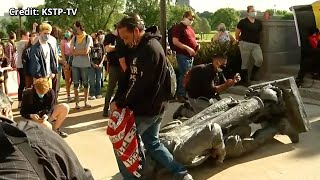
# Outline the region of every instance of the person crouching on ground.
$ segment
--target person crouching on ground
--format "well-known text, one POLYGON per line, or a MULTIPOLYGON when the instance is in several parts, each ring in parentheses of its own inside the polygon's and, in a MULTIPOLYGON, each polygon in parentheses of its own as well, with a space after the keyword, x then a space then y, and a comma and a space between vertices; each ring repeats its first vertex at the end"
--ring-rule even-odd
POLYGON ((214 103, 214 99, 221 100, 219 94, 225 92, 229 88, 237 83, 241 80, 239 73, 236 74, 233 79, 226 79, 224 76, 221 68, 227 64, 227 57, 222 54, 215 54, 212 59, 212 63, 208 64, 204 64, 198 65, 194 67, 189 71, 185 77, 185 86, 187 93, 188 99, 190 103, 186 103, 180 106, 176 111, 173 116, 174 119, 177 119, 181 117, 185 117, 190 118, 201 111, 208 107, 214 103))
POLYGON ((68 136, 68 134, 60 130, 60 127, 66 118, 69 112, 69 106, 65 103, 54 105, 55 101, 55 95, 54 90, 50 88, 49 84, 49 80, 46 78, 38 78, 35 82, 32 88, 26 89, 23 93, 21 108, 20 115, 25 118, 32 120, 50 128, 52 128, 51 122, 55 121, 53 128, 54 131, 59 134, 63 138, 68 136))

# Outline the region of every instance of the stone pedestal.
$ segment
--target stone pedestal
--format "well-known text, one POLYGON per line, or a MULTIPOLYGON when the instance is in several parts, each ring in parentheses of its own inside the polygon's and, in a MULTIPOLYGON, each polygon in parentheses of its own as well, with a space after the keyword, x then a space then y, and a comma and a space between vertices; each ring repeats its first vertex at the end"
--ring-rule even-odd
POLYGON ((295 24, 293 20, 270 20, 268 21, 263 21, 263 30, 261 36, 261 46, 264 58, 264 62, 262 67, 258 73, 258 79, 264 79, 269 78, 271 74, 277 71, 280 66, 287 65, 300 64, 300 48, 298 45, 297 35, 296 33, 295 24))

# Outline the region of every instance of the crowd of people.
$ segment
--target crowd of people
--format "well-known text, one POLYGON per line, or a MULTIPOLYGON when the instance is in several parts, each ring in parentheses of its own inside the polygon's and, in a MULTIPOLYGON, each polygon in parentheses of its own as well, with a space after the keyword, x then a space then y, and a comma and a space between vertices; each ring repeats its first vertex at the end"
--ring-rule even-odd
MULTIPOLYGON (((88 35, 80 21, 76 21, 71 28, 63 30, 55 26, 50 22, 34 23, 32 32, 21 31, 21 41, 15 43, 16 37, 15 33, 10 33, 10 41, 5 45, 0 43, 1 71, 4 77, 2 82, 3 92, 7 94, 6 71, 17 68, 20 79, 18 94, 20 113, 31 126, 51 129, 63 138, 69 135, 62 131, 61 127, 69 112, 69 105, 65 103, 59 104, 58 100, 61 76, 65 80, 68 102, 75 101, 75 109, 80 109, 79 89, 83 87, 84 99, 84 108, 91 108, 89 101, 102 97, 101 90, 103 83, 103 69, 108 71, 109 81, 102 116, 107 117, 120 108, 128 108, 133 111, 138 132, 148 155, 154 160, 175 175, 176 179, 187 180, 193 179, 185 167, 175 161, 173 156, 160 142, 158 137, 161 122, 169 100, 167 94, 168 88, 164 82, 167 77, 167 65, 166 54, 160 43, 161 36, 160 32, 156 26, 146 28, 143 19, 137 13, 125 17, 115 25, 115 29, 106 35, 101 31, 88 35), (72 83, 74 87, 74 97, 71 97, 71 87, 72 83), (115 94, 116 85, 118 87, 115 94)), ((219 25, 220 34, 213 38, 219 41, 240 41, 240 49, 243 62, 242 71, 231 79, 226 79, 221 71, 222 67, 226 65, 227 59, 224 54, 212 54, 212 63, 193 67, 194 57, 201 48, 196 39, 195 33, 191 26, 195 18, 195 14, 191 11, 187 11, 183 14, 181 23, 176 25, 172 31, 174 49, 178 65, 177 90, 177 100, 181 102, 190 101, 190 105, 183 114, 180 107, 179 113, 175 113, 176 117, 193 115, 213 102, 209 99, 215 98, 219 99, 219 94, 239 82, 248 83, 248 63, 251 53, 256 61, 253 74, 261 67, 263 59, 258 36, 262 29, 261 22, 255 18, 255 10, 253 6, 248 6, 248 17, 238 23, 235 40, 223 24, 219 25), (187 83, 185 77, 189 77, 187 83)), ((1 108, 3 119, 13 119, 10 115, 12 109, 6 95, 0 95, 1 102, 7 102, 1 108)), ((135 175, 131 174, 115 152, 120 172, 125 179, 136 179, 135 175)), ((78 175, 85 176, 84 168, 78 168, 82 171, 78 175)), ((66 179, 77 179, 76 175, 66 179)), ((76 161, 74 165, 82 166, 76 161)), ((45 169, 50 172, 50 167, 45 169)), ((0 162, 0 168, 4 165, 0 162)), ((61 169, 69 170, 69 167, 61 169)), ((74 158, 71 151, 71 158, 74 158)), ((67 172, 63 173, 71 175, 67 172)))

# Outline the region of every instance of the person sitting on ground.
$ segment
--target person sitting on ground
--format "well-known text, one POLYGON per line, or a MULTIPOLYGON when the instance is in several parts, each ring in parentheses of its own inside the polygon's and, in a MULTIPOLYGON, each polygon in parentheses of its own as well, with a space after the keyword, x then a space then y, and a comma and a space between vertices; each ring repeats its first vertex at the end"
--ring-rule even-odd
POLYGON ((32 88, 26 89, 23 94, 21 109, 20 113, 22 117, 32 120, 42 125, 52 128, 51 122, 56 121, 52 129, 62 137, 67 137, 68 134, 60 130, 60 127, 66 118, 69 112, 69 106, 65 103, 54 105, 55 101, 55 95, 54 90, 49 87, 49 80, 45 78, 38 78, 35 82, 32 88))
POLYGON ((65 141, 55 133, 47 128, 43 127, 36 123, 31 121, 26 121, 14 122, 11 103, 8 97, 4 93, 0 91, 0 142, 1 146, 0 161, 0 179, 26 179, 31 180, 48 179, 74 179, 93 180, 93 177, 90 171, 83 168, 75 154, 65 141))
POLYGON ((223 74, 221 68, 226 65, 227 61, 227 57, 222 54, 215 54, 212 59, 212 63, 208 64, 204 64, 198 65, 194 67, 186 74, 184 83, 187 91, 188 99, 190 103, 185 103, 179 107, 176 111, 173 116, 174 119, 177 119, 181 117, 185 117, 190 118, 201 111, 208 107, 215 102, 213 99, 221 100, 219 94, 226 91, 229 88, 234 85, 241 80, 239 73, 236 74, 233 79, 226 79, 223 74))

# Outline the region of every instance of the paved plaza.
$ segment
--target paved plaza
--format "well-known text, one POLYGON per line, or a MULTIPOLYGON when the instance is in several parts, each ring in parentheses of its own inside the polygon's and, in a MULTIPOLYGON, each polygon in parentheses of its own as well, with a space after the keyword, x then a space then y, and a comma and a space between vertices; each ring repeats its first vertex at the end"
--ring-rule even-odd
MULTIPOLYGON (((190 169, 190 173, 193 175, 195 180, 290 180, 320 180, 320 106, 315 105, 304 104, 312 126, 312 131, 300 135, 300 142, 297 144, 292 144, 287 136, 277 135, 271 142, 253 152, 242 157, 225 161, 223 164, 216 164, 212 161, 208 161, 204 164, 194 169, 190 169)), ((103 118, 101 113, 104 103, 104 99, 98 99, 90 102, 93 108, 77 110, 73 109, 75 103, 70 103, 71 111, 64 125, 64 129, 70 135, 65 139, 75 152, 80 160, 83 166, 91 170, 96 180, 123 180, 118 170, 116 161, 113 153, 112 146, 106 134, 107 119, 103 118)), ((170 120, 174 111, 180 105, 177 103, 172 103, 166 115, 166 121, 170 120)), ((13 106, 15 119, 21 119, 18 111, 16 101, 13 106)), ((66 101, 65 91, 60 93, 59 102, 66 101)), ((167 175, 163 175, 158 178, 160 180, 172 179, 167 175)), ((223 96, 232 96, 236 98, 242 98, 236 95, 227 94, 223 96)))

